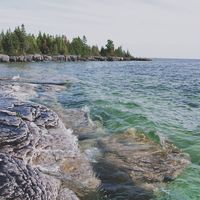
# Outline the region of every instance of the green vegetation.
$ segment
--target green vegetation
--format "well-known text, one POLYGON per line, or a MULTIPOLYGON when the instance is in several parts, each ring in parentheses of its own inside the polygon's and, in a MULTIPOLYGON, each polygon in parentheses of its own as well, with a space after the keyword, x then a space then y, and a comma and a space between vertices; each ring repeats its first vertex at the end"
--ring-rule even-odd
POLYGON ((91 56, 124 57, 131 57, 130 53, 123 50, 121 46, 116 48, 112 40, 108 40, 106 45, 99 50, 98 45, 89 46, 87 43, 87 39, 84 35, 81 39, 80 37, 73 38, 71 42, 67 39, 67 37, 63 35, 62 36, 58 35, 54 36, 49 34, 39 32, 38 36, 26 33, 25 26, 21 24, 21 27, 16 27, 13 32, 9 28, 6 32, 2 31, 0 35, 0 53, 3 54, 11 55, 15 56, 29 54, 33 54, 56 55, 79 55, 83 57, 91 56))

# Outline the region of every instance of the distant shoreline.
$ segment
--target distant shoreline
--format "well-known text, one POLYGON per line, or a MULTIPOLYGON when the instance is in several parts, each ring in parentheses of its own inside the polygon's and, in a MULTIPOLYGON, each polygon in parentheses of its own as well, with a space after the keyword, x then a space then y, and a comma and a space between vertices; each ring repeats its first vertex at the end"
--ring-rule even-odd
POLYGON ((89 45, 87 43, 87 39, 84 34, 82 38, 78 36, 74 38, 70 41, 66 35, 51 35, 47 33, 42 33, 41 31, 36 35, 30 33, 26 33, 26 29, 23 23, 22 25, 17 27, 12 31, 9 29, 0 33, 0 62, 32 62, 55 61, 59 61, 63 62, 70 61, 149 61, 152 59, 144 58, 140 58, 133 56, 127 49, 126 51, 120 46, 116 47, 113 41, 110 39, 107 40, 107 43, 99 48, 97 44, 89 45))
POLYGON ((152 61, 152 59, 148 58, 129 57, 114 57, 108 56, 110 57, 98 56, 89 56, 83 57, 75 55, 56 55, 52 56, 39 54, 23 55, 19 56, 9 56, 5 54, 0 54, 0 62, 2 63, 6 63, 25 62, 52 62, 50 61, 59 62, 76 62, 81 61, 85 62, 90 61, 152 61))

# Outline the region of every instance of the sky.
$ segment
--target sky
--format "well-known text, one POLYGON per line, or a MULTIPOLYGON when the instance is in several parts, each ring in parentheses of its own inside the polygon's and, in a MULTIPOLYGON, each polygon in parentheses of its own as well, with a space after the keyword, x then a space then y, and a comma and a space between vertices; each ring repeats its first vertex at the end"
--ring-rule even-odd
POLYGON ((117 47, 120 45, 126 50, 128 49, 134 56, 142 57, 161 58, 200 58, 200 0, 0 0, 0 28, 5 30, 9 28, 14 29, 17 25, 25 24, 26 30, 31 33, 46 32, 52 34, 65 34, 71 40, 73 37, 86 35, 89 44, 95 44, 101 46, 106 44, 107 39, 112 39, 117 47))

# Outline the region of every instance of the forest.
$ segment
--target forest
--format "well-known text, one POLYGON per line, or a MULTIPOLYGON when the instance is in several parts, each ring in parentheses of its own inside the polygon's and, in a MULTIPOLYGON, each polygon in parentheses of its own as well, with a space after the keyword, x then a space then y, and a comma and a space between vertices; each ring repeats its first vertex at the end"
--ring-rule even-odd
POLYGON ((112 40, 108 39, 106 44, 100 48, 96 45, 91 46, 87 44, 87 40, 86 36, 73 38, 72 41, 68 40, 67 36, 63 35, 52 35, 45 33, 39 32, 38 35, 31 34, 26 32, 25 26, 23 25, 16 27, 12 32, 10 28, 9 30, 0 32, 0 54, 5 54, 11 56, 15 56, 31 54, 54 55, 78 55, 82 57, 94 56, 117 57, 132 57, 129 51, 123 50, 121 46, 115 48, 114 42, 112 40))

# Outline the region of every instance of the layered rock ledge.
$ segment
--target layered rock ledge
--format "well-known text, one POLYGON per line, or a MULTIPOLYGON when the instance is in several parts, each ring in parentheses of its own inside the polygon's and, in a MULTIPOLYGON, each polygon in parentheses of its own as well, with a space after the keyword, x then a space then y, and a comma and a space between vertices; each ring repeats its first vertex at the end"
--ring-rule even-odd
POLYGON ((79 199, 76 195, 83 191, 95 189, 99 184, 99 182, 94 175, 92 168, 85 156, 79 151, 77 139, 73 134, 71 130, 66 129, 64 125, 56 113, 44 106, 26 101, 20 101, 15 94, 14 87, 15 89, 17 85, 1 84, 0 91, 0 199, 3 200, 11 199, 22 200, 37 199, 54 200, 79 199))

